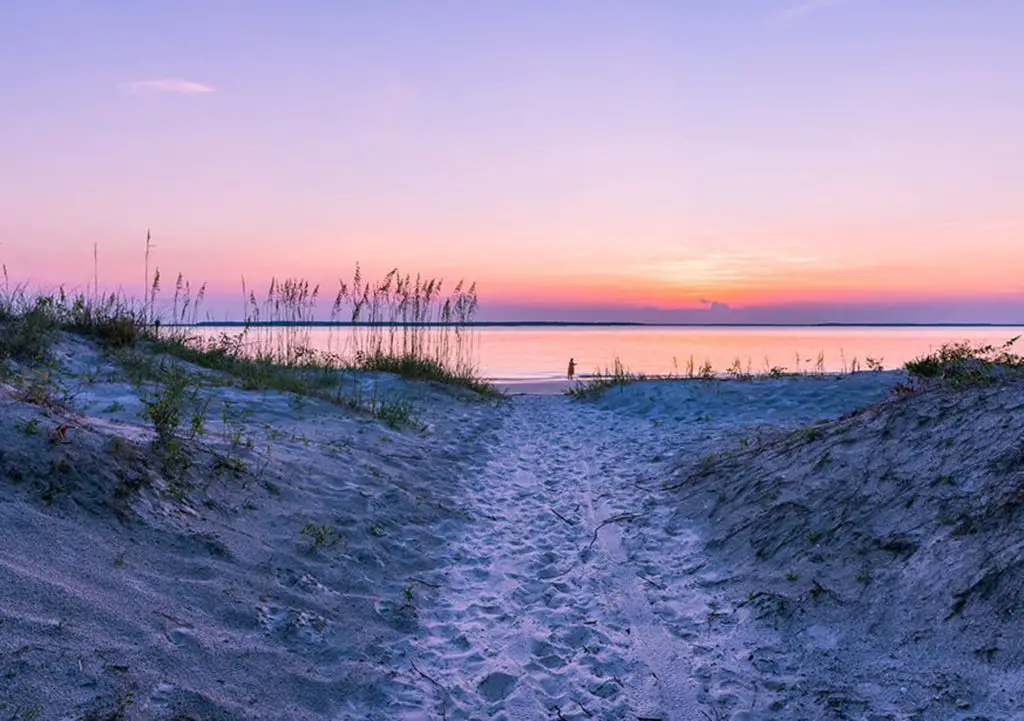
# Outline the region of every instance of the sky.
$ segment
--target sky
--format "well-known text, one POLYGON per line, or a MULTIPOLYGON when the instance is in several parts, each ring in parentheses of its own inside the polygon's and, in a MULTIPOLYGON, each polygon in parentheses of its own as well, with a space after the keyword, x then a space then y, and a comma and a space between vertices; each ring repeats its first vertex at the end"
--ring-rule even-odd
POLYGON ((322 285, 328 297, 358 262, 370 277, 390 270, 478 282, 482 319, 816 322, 1024 322, 1024 4, 1018 0, 577 0, 455 1, 228 0, 8 0, 0 8, 0 254, 13 284, 84 287, 98 276, 100 287, 142 293, 146 230, 153 234, 150 267, 208 284, 207 312, 217 319, 241 314, 241 280, 260 288, 272 277, 301 277, 322 285))

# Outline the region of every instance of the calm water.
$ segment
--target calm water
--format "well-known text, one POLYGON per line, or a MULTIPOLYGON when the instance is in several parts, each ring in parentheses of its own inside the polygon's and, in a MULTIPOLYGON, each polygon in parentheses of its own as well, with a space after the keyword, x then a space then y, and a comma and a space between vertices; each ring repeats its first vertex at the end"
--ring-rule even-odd
MULTIPOLYGON (((812 370, 823 353, 825 371, 840 371, 849 367, 855 357, 863 368, 867 357, 879 359, 886 368, 894 368, 947 342, 964 340, 1000 344, 1023 332, 1021 327, 945 328, 805 328, 583 327, 507 328, 486 327, 474 330, 480 374, 490 379, 512 381, 563 379, 570 356, 576 359, 578 376, 611 367, 617 357, 629 371, 654 374, 685 373, 690 357, 698 368, 707 360, 720 373, 739 360, 742 367, 759 373, 774 366, 795 370, 812 370)), ((314 328, 309 330, 310 343, 316 348, 337 350, 345 348, 346 328, 314 328)), ((219 330, 208 329, 205 333, 216 334, 219 330)))

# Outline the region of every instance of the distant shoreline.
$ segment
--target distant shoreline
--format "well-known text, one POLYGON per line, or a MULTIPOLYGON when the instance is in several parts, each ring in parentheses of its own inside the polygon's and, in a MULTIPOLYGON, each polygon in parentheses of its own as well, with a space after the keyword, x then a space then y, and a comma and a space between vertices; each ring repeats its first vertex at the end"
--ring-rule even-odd
POLYGON ((561 328, 567 327, 690 328, 906 328, 1024 328, 1024 323, 1011 324, 999 323, 842 323, 836 322, 814 323, 663 323, 596 321, 478 321, 464 324, 435 322, 366 322, 320 321, 303 322, 275 321, 248 322, 244 321, 202 321, 192 324, 162 324, 166 327, 450 327, 454 326, 478 328, 492 327, 507 328, 525 327, 530 328, 546 327, 561 328))

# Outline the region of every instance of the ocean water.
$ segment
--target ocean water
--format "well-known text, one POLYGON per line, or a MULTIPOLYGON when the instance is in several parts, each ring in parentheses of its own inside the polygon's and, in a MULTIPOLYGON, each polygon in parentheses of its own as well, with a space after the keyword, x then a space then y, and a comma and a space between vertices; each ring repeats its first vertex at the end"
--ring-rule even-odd
MULTIPOLYGON (((569 358, 575 359, 578 377, 611 368, 617 359, 628 371, 652 374, 686 374, 691 359, 696 370, 707 361, 720 374, 738 362, 743 371, 764 372, 774 367, 800 372, 816 370, 820 356, 822 369, 829 373, 849 370, 855 361, 864 369, 870 357, 886 368, 895 368, 950 341, 1001 344, 1024 332, 1024 328, 999 326, 969 327, 742 327, 575 326, 519 327, 501 326, 472 328, 473 355, 481 377, 503 382, 540 381, 565 378, 569 358)), ((302 328, 302 335, 313 348, 343 352, 349 345, 350 328, 302 328)), ((203 335, 216 335, 225 330, 234 334, 239 328, 206 327, 203 335)))

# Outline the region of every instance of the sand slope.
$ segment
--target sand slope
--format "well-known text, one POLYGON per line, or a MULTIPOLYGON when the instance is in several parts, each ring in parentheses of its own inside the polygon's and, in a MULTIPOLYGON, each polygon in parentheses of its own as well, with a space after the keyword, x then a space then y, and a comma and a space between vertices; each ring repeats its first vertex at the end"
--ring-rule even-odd
POLYGON ((1024 619, 1021 612, 1024 574, 1024 383, 1012 382, 955 390, 937 388, 893 400, 834 423, 801 430, 770 442, 687 465, 672 478, 676 501, 654 521, 670 534, 675 529, 701 533, 711 562, 695 576, 702 587, 715 589, 723 597, 711 623, 734 626, 733 643, 751 654, 732 664, 737 676, 721 700, 728 711, 752 707, 752 718, 1024 719, 1024 619))
POLYGON ((829 421, 886 398, 899 374, 714 383, 658 382, 622 387, 590 403, 554 396, 518 396, 498 404, 385 376, 354 376, 348 381, 414 404, 418 423, 395 429, 353 409, 283 393, 242 391, 228 378, 195 369, 208 410, 207 432, 187 441, 188 471, 170 473, 153 450, 139 395, 120 366, 81 340, 65 339, 59 377, 74 390, 73 409, 45 408, 21 400, 29 370, 0 389, 0 718, 25 719, 818 719, 1007 719, 1020 717, 1021 488, 1024 396, 1015 382, 957 392, 937 391, 885 402, 839 421, 829 421))
POLYGON ((75 405, 95 415, 48 410, 18 401, 10 385, 0 390, 0 528, 0 718, 396 718, 395 709, 418 707, 418 691, 400 676, 392 648, 409 632, 399 609, 410 578, 440 564, 447 537, 467 521, 458 501, 459 468, 488 441, 492 419, 485 404, 460 401, 446 391, 420 386, 398 389, 418 407, 431 430, 394 429, 355 411, 286 394, 245 392, 228 385, 210 385, 202 391, 212 400, 207 434, 187 444, 193 465, 181 483, 168 479, 150 446, 151 433, 136 415, 140 401, 115 367, 74 341, 63 381, 76 389, 75 405), (301 532, 308 523, 325 531, 322 544, 301 532), (54 429, 67 422, 66 442, 54 439, 54 429), (125 407, 104 413, 116 399, 125 407), (70 375, 85 368, 93 379, 70 375), (229 403, 225 425, 219 407, 229 403))

